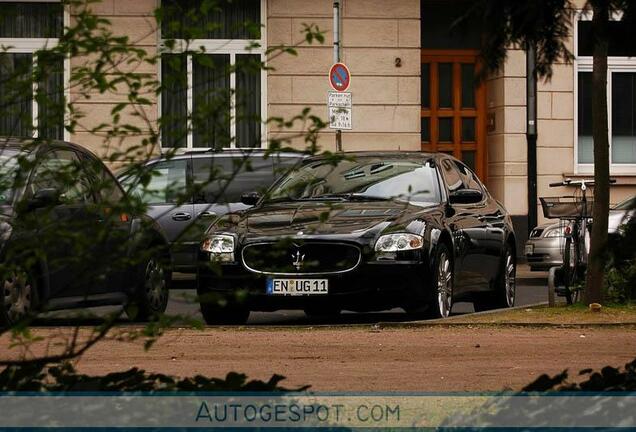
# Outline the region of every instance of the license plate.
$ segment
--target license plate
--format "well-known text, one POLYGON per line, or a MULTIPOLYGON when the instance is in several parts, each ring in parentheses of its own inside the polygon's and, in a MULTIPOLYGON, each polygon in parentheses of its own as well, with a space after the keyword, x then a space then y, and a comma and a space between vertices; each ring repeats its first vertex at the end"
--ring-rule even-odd
POLYGON ((267 278, 266 293, 269 295, 287 295, 291 296, 314 295, 323 295, 328 294, 328 279, 283 279, 267 278))
POLYGON ((525 245, 525 254, 528 255, 532 255, 534 252, 534 245, 532 244, 529 244, 525 245))

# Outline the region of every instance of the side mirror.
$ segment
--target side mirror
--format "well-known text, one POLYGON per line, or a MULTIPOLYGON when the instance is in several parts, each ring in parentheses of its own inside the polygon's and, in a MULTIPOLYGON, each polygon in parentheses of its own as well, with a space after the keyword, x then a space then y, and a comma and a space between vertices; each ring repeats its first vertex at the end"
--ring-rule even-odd
POLYGON ((246 205, 253 206, 261 199, 261 194, 257 192, 246 192, 248 193, 243 193, 241 196, 241 202, 246 205))
POLYGON ((60 203, 61 194, 57 189, 53 188, 44 188, 35 192, 32 198, 28 201, 28 208, 33 209, 56 205, 60 203))
POLYGON ((480 202, 483 198, 483 195, 481 191, 474 189, 459 189, 461 190, 454 191, 450 193, 449 200, 451 204, 471 204, 480 202))

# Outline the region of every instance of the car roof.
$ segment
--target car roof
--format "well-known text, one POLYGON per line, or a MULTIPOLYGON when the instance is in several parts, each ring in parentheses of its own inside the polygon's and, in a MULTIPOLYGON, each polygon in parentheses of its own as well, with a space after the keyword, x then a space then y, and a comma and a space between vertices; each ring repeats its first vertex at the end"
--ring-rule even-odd
MULTIPOLYGON (((341 152, 341 154, 347 157, 372 158, 385 158, 413 160, 420 159, 434 159, 438 160, 444 157, 459 161, 451 155, 445 153, 414 151, 353 151, 351 152, 341 152)), ((241 156, 262 156, 269 152, 267 149, 257 148, 239 148, 235 149, 228 149, 216 150, 210 149, 192 150, 176 153, 169 158, 175 160, 194 158, 209 158, 241 156)), ((309 155, 302 152, 284 151, 279 152, 268 153, 283 158, 298 158, 308 160, 319 160, 330 156, 324 155, 309 155)), ((168 158, 166 153, 152 158, 147 161, 146 166, 168 158)), ((120 174, 126 171, 125 168, 120 171, 120 174)))
MULTIPOLYGON (((345 152, 339 153, 346 157, 359 158, 380 158, 403 159, 409 159, 413 160, 418 159, 439 159, 443 157, 447 157, 452 159, 456 159, 452 156, 444 153, 442 153, 415 151, 355 151, 351 152, 345 152)), ((331 156, 323 155, 317 155, 310 158, 311 159, 323 159, 331 156)))
POLYGON ((89 154, 96 157, 91 151, 84 147, 66 141, 58 140, 39 140, 28 137, 0 137, 0 148, 13 148, 28 152, 36 151, 41 148, 58 147, 68 148, 85 154, 89 154), (33 146, 29 146, 31 143, 33 146))
MULTIPOLYGON (((270 152, 266 149, 258 148, 239 148, 237 149, 229 149, 215 150, 211 149, 191 150, 176 153, 170 156, 170 160, 190 159, 191 158, 195 159, 236 157, 237 156, 261 157, 267 154, 271 156, 286 158, 303 158, 308 156, 302 152, 282 151, 270 152)), ((151 158, 145 164, 150 164, 169 158, 165 152, 161 154, 151 158)))

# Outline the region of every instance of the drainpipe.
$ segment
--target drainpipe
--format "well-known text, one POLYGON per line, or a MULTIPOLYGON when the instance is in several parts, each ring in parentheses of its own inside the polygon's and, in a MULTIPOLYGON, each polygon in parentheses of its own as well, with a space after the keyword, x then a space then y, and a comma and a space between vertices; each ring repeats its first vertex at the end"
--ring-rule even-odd
MULTIPOLYGON (((340 0, 334 0, 333 7, 333 63, 339 63, 340 61, 340 0)), ((336 151, 341 153, 342 149, 342 130, 336 130, 336 151)))
POLYGON ((529 44, 526 53, 526 69, 527 111, 527 176, 528 198, 528 236, 532 229, 536 226, 538 221, 537 216, 537 138, 538 134, 537 123, 537 86, 536 63, 536 53, 534 45, 529 44))

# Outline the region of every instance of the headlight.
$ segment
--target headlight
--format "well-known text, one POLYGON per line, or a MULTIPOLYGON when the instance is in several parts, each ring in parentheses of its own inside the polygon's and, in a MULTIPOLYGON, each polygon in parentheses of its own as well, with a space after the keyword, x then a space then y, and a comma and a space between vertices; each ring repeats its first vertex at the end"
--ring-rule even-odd
POLYGON ((420 249, 423 245, 423 237, 418 235, 405 233, 392 234, 382 235, 377 241, 375 245, 375 252, 394 252, 420 249))
POLYGON ((234 261, 234 252, 235 248, 234 237, 227 235, 213 235, 205 238, 201 245, 201 251, 211 253, 211 260, 227 262, 234 261))
POLYGON ((561 228, 557 228, 555 229, 549 230, 545 235, 546 238, 563 237, 563 229, 561 228))

